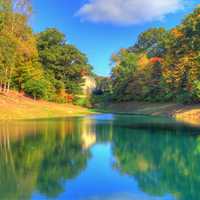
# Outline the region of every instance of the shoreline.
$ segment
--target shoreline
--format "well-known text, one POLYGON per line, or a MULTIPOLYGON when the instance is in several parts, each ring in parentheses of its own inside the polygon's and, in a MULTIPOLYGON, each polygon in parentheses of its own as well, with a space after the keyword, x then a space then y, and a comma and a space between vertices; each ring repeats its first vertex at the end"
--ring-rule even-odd
POLYGON ((173 118, 177 121, 187 123, 191 125, 200 126, 200 105, 187 105, 172 103, 158 103, 136 102, 131 102, 113 103, 94 109, 89 109, 74 105, 70 104, 60 104, 51 102, 41 101, 36 101, 28 97, 23 96, 18 93, 13 92, 7 95, 3 94, 0 94, 0 122, 4 122, 14 120, 14 121, 23 120, 31 120, 54 119, 72 117, 103 113, 134 115, 159 116, 173 118))
POLYGON ((107 113, 119 114, 134 115, 156 116, 161 116, 165 117, 172 118, 180 122, 186 123, 191 125, 200 126, 200 104, 192 105, 187 105, 172 103, 157 103, 137 102, 124 102, 120 103, 113 103, 106 106, 96 111, 107 113))
POLYGON ((30 121, 34 120, 32 121, 43 120, 52 120, 68 118, 75 117, 80 117, 89 115, 98 114, 98 113, 90 111, 86 112, 74 113, 68 113, 61 115, 54 115, 38 116, 37 115, 33 116, 15 117, 10 117, 7 119, 0 118, 0 123, 15 121, 17 122, 18 121, 30 121))

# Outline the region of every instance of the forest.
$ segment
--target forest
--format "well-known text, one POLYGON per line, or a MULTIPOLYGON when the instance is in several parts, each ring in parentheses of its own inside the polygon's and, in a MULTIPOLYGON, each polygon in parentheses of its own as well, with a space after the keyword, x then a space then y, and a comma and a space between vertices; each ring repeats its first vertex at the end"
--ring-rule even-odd
POLYGON ((83 80, 83 76, 91 73, 91 67, 88 63, 87 57, 77 48, 74 45, 68 44, 66 37, 62 32, 54 28, 49 28, 39 33, 34 33, 28 22, 32 15, 32 6, 30 0, 0 0, 0 92, 7 93, 10 89, 18 91, 35 99, 43 99, 60 103, 64 103, 68 98, 72 98, 73 95, 81 93, 81 87, 83 80))
MULTIPOLYGON (((97 86, 91 99, 91 104, 100 101, 119 102, 128 101, 167 102, 196 103, 200 102, 200 7, 198 7, 190 14, 178 25, 170 30, 163 28, 152 28, 140 34, 135 44, 127 48, 120 49, 119 52, 113 54, 111 59, 112 63, 111 77, 102 77, 95 75, 97 86)), ((33 98, 63 103, 71 99, 76 95, 82 93, 83 76, 90 75, 94 76, 91 65, 89 64, 87 56, 76 47, 68 43, 65 34, 54 28, 49 28, 39 33, 34 33, 29 23, 32 13, 32 6, 29 0, 0 0, 0 91, 6 93, 11 89, 16 90, 33 98)))
POLYGON ((99 99, 106 101, 118 101, 116 102, 128 101, 166 102, 191 103, 196 103, 200 102, 200 22, 200 6, 196 6, 198 7, 190 14, 178 25, 170 30, 166 30, 165 28, 152 28, 140 34, 135 44, 127 48, 120 49, 119 52, 112 55, 112 69, 111 76, 108 78, 102 77, 98 79, 96 95, 93 97, 96 101, 99 99))

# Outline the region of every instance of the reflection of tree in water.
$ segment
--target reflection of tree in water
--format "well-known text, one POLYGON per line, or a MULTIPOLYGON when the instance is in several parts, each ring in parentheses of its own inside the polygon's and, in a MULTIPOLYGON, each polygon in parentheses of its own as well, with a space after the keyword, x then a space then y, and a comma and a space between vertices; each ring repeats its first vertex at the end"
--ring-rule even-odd
POLYGON ((176 131, 158 130, 158 131, 148 128, 146 130, 142 129, 126 129, 117 127, 113 131, 113 152, 116 157, 116 161, 115 168, 119 169, 122 173, 132 176, 137 180, 140 188, 145 192, 152 195, 161 196, 170 193, 179 200, 196 200, 200 198, 200 137, 190 136, 185 134, 179 135, 176 131))
POLYGON ((38 191, 50 197, 54 197, 64 190, 63 182, 68 179, 74 178, 76 176, 86 167, 86 163, 89 156, 88 150, 83 149, 79 123, 70 122, 62 121, 64 122, 37 123, 37 128, 34 123, 30 123, 28 128, 24 125, 20 126, 16 129, 9 128, 5 130, 0 130, 1 134, 0 139, 1 139, 0 148, 0 199, 30 199, 33 191, 38 191), (16 137, 13 141, 11 136, 11 132, 15 135, 20 135, 20 138, 16 137), (38 126, 39 123, 42 126, 38 126))
POLYGON ((164 118, 158 125, 159 118, 150 118, 149 123, 145 118, 120 117, 115 116, 114 120, 102 120, 96 121, 89 118, 75 118, 67 120, 59 120, 19 123, 19 121, 16 125, 0 126, 0 200, 30 199, 33 192, 36 191, 43 194, 48 197, 57 197, 64 189, 64 182, 77 176, 86 166, 87 161, 89 157, 89 149, 95 142, 100 143, 111 142, 113 153, 116 158, 116 162, 114 167, 123 173, 132 176, 137 179, 140 188, 147 193, 156 196, 161 196, 168 193, 172 194, 179 200, 198 200, 200 196, 199 188, 200 186, 200 138, 196 136, 192 136, 186 135, 197 131, 190 129, 185 129, 180 125, 176 126, 167 120, 167 126, 164 118))
POLYGON ((40 168, 37 183, 38 181, 38 190, 42 193, 50 197, 55 197, 60 193, 64 191, 64 189, 62 186, 62 181, 73 178, 79 174, 85 167, 89 154, 86 150, 83 150, 80 136, 74 135, 70 135, 63 140, 65 141, 60 141, 56 137, 56 143, 52 144, 52 147, 48 149, 45 149, 44 156, 40 168))

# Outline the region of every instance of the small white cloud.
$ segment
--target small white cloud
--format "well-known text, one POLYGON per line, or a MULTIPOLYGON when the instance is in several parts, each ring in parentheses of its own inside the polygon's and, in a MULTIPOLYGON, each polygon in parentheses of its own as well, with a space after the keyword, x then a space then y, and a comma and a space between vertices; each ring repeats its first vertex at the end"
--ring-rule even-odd
POLYGON ((101 22, 125 25, 137 24, 143 22, 158 20, 162 19, 166 15, 174 12, 183 7, 183 0, 89 0, 89 2, 83 5, 80 9, 76 14, 78 16, 83 20, 94 22, 101 22))

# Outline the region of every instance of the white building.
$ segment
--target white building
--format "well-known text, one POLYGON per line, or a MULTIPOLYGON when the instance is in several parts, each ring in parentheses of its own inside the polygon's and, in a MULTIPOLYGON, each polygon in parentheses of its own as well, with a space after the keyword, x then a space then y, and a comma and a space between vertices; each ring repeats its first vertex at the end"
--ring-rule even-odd
POLYGON ((85 76, 83 77, 85 81, 82 87, 83 91, 83 94, 88 96, 89 94, 90 96, 96 87, 96 82, 94 78, 90 76, 85 76))

